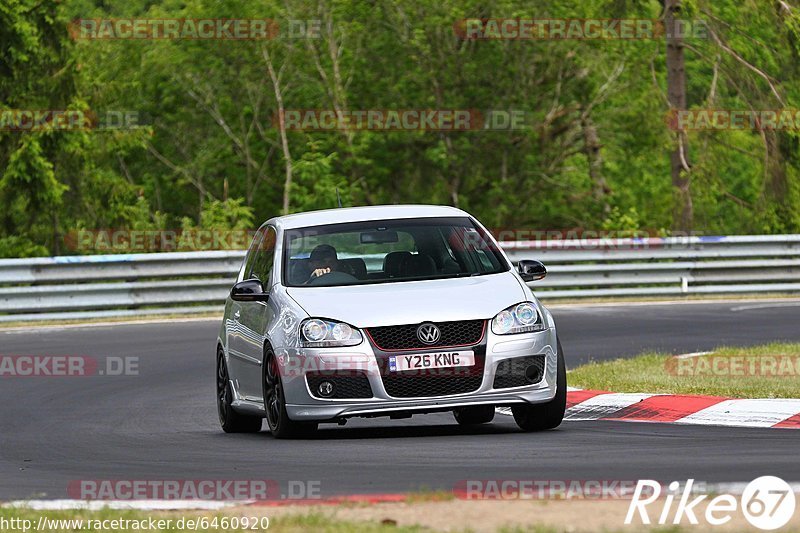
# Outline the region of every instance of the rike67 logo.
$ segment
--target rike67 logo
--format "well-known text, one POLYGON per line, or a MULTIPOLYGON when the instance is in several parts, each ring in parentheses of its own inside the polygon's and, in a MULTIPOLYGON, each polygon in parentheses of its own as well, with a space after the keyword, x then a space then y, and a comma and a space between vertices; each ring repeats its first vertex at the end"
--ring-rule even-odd
POLYGON ((772 476, 763 476, 752 481, 744 489, 739 500, 732 494, 719 495, 707 501, 709 494, 702 494, 692 499, 697 493, 693 493, 694 479, 689 479, 683 486, 677 481, 673 481, 667 488, 662 507, 658 509, 662 499, 662 485, 654 480, 640 480, 637 484, 625 520, 626 525, 634 523, 637 515, 642 524, 648 525, 652 523, 649 511, 657 511, 652 520, 659 525, 673 524, 680 525, 684 518, 692 525, 699 525, 698 516, 705 519, 706 524, 717 526, 730 522, 736 513, 742 513, 747 521, 753 526, 762 530, 774 530, 784 526, 793 518, 796 504, 796 498, 791 486, 782 479, 772 476), (700 512, 704 504, 704 512, 700 512))

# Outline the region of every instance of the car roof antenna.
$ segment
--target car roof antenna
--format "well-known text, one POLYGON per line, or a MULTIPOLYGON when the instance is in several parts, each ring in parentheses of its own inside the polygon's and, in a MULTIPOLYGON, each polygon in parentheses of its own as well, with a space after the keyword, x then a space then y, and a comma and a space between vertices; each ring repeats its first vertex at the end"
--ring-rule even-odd
POLYGON ((343 207, 342 204, 341 198, 339 192, 338 187, 336 187, 336 193, 337 197, 338 207, 341 208, 343 207))

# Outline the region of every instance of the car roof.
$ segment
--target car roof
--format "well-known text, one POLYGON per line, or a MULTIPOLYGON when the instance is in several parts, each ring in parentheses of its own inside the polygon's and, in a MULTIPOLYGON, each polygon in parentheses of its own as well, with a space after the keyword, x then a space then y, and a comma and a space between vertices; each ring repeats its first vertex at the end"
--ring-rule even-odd
POLYGON ((469 217, 469 214, 455 207, 432 205, 379 205, 377 206, 342 208, 312 211, 276 217, 267 222, 286 229, 300 228, 321 225, 376 220, 416 218, 455 217, 469 217))

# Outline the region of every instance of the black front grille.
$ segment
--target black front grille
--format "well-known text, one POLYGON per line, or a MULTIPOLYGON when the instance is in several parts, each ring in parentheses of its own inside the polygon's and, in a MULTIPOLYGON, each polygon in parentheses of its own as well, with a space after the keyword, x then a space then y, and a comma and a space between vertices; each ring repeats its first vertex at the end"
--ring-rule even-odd
POLYGON ((527 386, 540 382, 543 378, 545 366, 545 355, 536 355, 534 356, 517 357, 504 360, 499 363, 496 371, 493 388, 498 389, 527 386))
POLYGON ((307 382, 312 395, 318 398, 332 399, 372 398, 373 394, 367 377, 364 373, 358 372, 352 372, 332 371, 330 372, 319 372, 306 374, 307 382), (328 381, 334 385, 333 394, 329 396, 322 396, 318 391, 318 387, 324 381, 328 381))
POLYGON ((387 393, 392 397, 401 398, 443 396, 468 393, 475 391, 480 387, 482 380, 482 375, 453 375, 449 376, 435 375, 404 375, 404 372, 383 376, 383 383, 387 393))
POLYGON ((482 340, 484 332, 484 320, 472 320, 470 321, 460 321, 435 323, 441 333, 439 341, 433 344, 422 343, 417 336, 417 329, 420 324, 416 324, 370 328, 367 331, 375 345, 380 349, 386 351, 433 348, 453 346, 464 346, 477 344, 482 340))

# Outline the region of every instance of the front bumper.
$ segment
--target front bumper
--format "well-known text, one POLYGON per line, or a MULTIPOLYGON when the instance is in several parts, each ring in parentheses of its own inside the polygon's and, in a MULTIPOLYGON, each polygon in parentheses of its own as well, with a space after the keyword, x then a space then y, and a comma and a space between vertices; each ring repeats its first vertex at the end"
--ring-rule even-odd
POLYGON ((556 329, 552 327, 540 332, 515 335, 499 336, 487 330, 485 360, 481 385, 475 390, 468 393, 443 396, 414 398, 396 398, 389 395, 384 385, 374 349, 366 340, 360 345, 352 348, 306 349, 285 353, 281 360, 288 414, 292 420, 320 421, 362 416, 388 416, 451 410, 460 407, 480 405, 510 405, 522 403, 535 404, 552 400, 556 392, 557 356, 556 329), (368 378, 373 397, 360 399, 322 399, 311 394, 305 378, 305 369, 364 372, 368 378), (532 355, 545 355, 545 365, 542 379, 537 383, 520 387, 493 389, 497 367, 503 360, 532 355))

